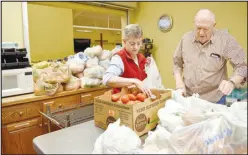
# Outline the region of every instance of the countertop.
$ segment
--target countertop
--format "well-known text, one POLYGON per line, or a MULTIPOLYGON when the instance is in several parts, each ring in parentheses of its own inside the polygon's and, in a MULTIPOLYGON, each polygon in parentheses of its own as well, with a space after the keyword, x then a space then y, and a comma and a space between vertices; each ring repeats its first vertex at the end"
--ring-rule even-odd
POLYGON ((4 97, 2 98, 2 102, 1 106, 3 107, 18 104, 30 102, 43 100, 48 99, 64 96, 75 94, 89 92, 102 89, 106 89, 109 87, 103 86, 98 86, 100 87, 92 88, 81 88, 75 91, 65 91, 55 94, 57 95, 51 96, 44 95, 40 96, 35 96, 34 93, 28 94, 19 95, 10 97, 4 97))
MULTIPOLYGON (((37 137, 33 139, 33 146, 35 151, 39 154, 91 154, 94 148, 94 145, 96 140, 104 131, 103 129, 99 128, 94 125, 94 120, 93 120, 86 122, 73 126, 56 131, 43 135, 37 137)), ((140 137, 143 142, 146 137, 147 137, 147 134, 141 137, 140 137)))

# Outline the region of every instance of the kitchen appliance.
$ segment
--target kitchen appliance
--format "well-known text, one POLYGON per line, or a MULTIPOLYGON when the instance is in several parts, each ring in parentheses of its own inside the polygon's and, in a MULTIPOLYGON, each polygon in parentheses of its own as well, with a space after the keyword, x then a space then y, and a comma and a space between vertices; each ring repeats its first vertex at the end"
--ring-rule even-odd
POLYGON ((29 60, 30 59, 26 58, 27 53, 26 48, 2 48, 1 51, 1 68, 2 70, 9 69, 23 68, 30 67, 29 60))
POLYGON ((23 94, 28 93, 32 93, 33 91, 33 83, 32 68, 30 67, 26 67, 28 68, 11 69, 7 70, 2 70, 2 96, 5 97, 10 96, 23 94))

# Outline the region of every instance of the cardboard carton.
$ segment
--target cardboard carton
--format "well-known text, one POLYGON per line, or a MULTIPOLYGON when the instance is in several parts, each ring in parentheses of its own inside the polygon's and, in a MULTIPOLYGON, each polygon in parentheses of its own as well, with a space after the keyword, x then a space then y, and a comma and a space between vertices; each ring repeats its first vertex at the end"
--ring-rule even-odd
MULTIPOLYGON (((154 128, 155 128, 159 120, 157 114, 158 110, 163 107, 164 107, 165 103, 166 100, 171 98, 171 91, 169 90, 154 90, 156 89, 150 91, 156 96, 156 99, 147 98, 144 102, 140 102, 131 104, 124 104, 120 102, 112 102, 111 99, 111 95, 112 95, 110 91, 100 96, 94 98, 94 120, 95 126, 105 129, 106 129, 109 123, 113 123, 114 122, 118 119, 120 118, 122 126, 123 125, 125 125, 129 127, 135 131, 139 136, 143 135, 154 128)), ((127 91, 122 91, 119 95, 123 95, 129 93, 131 93, 127 91)))

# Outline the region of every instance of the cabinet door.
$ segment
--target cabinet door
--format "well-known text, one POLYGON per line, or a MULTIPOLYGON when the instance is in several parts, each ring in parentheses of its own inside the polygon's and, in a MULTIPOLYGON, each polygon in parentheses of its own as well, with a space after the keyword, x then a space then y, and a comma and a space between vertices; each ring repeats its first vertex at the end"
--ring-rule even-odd
POLYGON ((43 134, 45 134, 45 128, 40 127, 36 126, 35 126, 27 128, 25 131, 24 131, 20 133, 20 141, 23 154, 36 154, 36 153, 33 148, 33 140, 34 138, 43 134))
POLYGON ((3 154, 35 154, 35 152, 33 148, 33 139, 38 136, 47 133, 46 128, 43 127, 41 123, 40 118, 35 118, 33 119, 21 122, 10 124, 7 125, 2 127, 2 138, 3 154))
POLYGON ((14 133, 10 134, 7 129, 7 127, 2 127, 2 148, 3 154, 22 154, 21 144, 20 141, 20 137, 18 133, 14 133))

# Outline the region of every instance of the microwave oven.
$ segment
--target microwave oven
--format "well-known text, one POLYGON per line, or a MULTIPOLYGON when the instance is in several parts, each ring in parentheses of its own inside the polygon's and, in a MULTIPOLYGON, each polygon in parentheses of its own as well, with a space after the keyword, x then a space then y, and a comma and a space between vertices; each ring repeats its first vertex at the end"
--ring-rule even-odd
POLYGON ((34 92, 34 85, 33 80, 32 69, 31 67, 27 67, 27 68, 14 69, 6 70, 2 70, 2 96, 4 97, 23 94, 30 93, 34 92))

